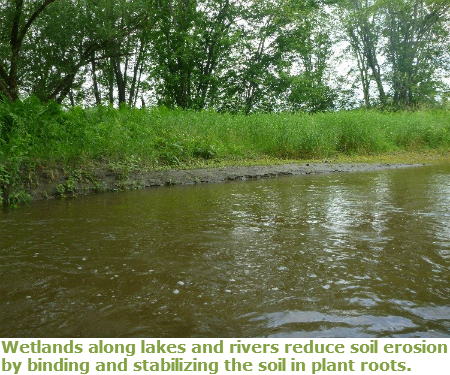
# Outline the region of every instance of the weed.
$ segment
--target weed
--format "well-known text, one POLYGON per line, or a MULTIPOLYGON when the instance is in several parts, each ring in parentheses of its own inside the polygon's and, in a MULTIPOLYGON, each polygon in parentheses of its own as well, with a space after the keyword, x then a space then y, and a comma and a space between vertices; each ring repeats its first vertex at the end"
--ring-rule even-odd
POLYGON ((55 186, 56 192, 56 193, 60 198, 64 198, 66 195, 66 189, 64 185, 62 184, 58 184, 55 186))
POLYGON ((76 193, 85 180, 96 190, 101 191, 105 188, 82 170, 84 165, 108 165, 126 185, 131 173, 142 168, 162 168, 201 164, 205 161, 213 160, 218 163, 231 160, 236 163, 243 160, 273 158, 297 159, 304 158, 324 159, 344 155, 352 156, 377 155, 395 152, 438 150, 448 150, 450 146, 450 118, 448 110, 425 110, 414 112, 345 111, 336 113, 298 114, 282 113, 243 115, 220 114, 209 111, 200 112, 173 110, 158 108, 148 110, 124 108, 119 110, 109 107, 63 109, 55 103, 41 104, 38 99, 31 97, 22 102, 0 102, 0 200, 5 204, 26 200, 26 191, 29 185, 37 184, 40 175, 56 183, 58 170, 66 170, 69 177, 63 185, 58 185, 57 194, 63 196, 76 193), (43 168, 50 165, 57 166, 53 168, 43 168))
POLYGON ((76 192, 77 188, 76 189, 77 183, 77 182, 75 178, 73 177, 69 177, 67 180, 65 187, 66 192, 74 194, 76 192))
POLYGON ((17 206, 30 201, 31 197, 25 190, 24 186, 20 182, 20 178, 19 174, 17 170, 13 168, 8 168, 5 164, 0 164, 0 205, 17 206))
POLYGON ((197 158, 209 159, 213 159, 216 156, 217 152, 216 148, 212 145, 209 145, 205 146, 200 146, 196 147, 193 153, 193 156, 197 158))
POLYGON ((109 161, 109 168, 113 171, 118 175, 119 180, 126 180, 131 172, 139 169, 141 164, 141 159, 132 154, 131 156, 127 157, 123 160, 114 162, 115 161, 109 161))

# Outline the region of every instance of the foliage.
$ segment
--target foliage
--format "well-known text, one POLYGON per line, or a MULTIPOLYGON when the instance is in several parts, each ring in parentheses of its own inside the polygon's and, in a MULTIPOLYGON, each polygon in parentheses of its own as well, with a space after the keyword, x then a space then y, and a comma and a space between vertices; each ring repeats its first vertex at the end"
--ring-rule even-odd
POLYGON ((448 71, 449 63, 449 26, 450 2, 446 0, 397 0, 393 1, 377 0, 341 0, 339 10, 342 24, 356 60, 366 108, 377 102, 381 105, 396 108, 410 108, 425 104, 436 104, 448 88, 444 82, 442 72, 448 71), (377 101, 372 100, 371 86, 374 82, 378 92, 377 101))
MULTIPOLYGON (((447 149, 450 145, 449 102, 450 41, 450 4, 449 0, 161 0, 13 0, 0 5, 0 200, 2 204, 15 205, 30 198, 28 194, 37 184, 37 176, 55 168, 71 172, 84 165, 100 165, 120 175, 124 186, 129 173, 142 168, 172 167, 231 159, 241 160, 256 157, 301 158, 327 158, 335 155, 374 154, 395 150, 447 149), (361 94, 347 84, 354 78, 342 75, 333 82, 336 42, 347 41, 351 53, 349 65, 356 65, 361 94), (367 110, 372 107, 394 112, 367 111, 333 112, 342 103, 349 109, 361 98, 367 110)), ((77 194, 79 178, 70 172, 68 179, 57 186, 60 196, 77 194)), ((96 181, 92 181, 98 191, 104 188, 96 181)))
MULTIPOLYGON (((87 109, 76 108, 65 110, 55 102, 41 103, 35 96, 22 101, 0 103, 0 185, 2 200, 9 204, 27 199, 26 191, 34 186, 31 177, 38 171, 44 171, 50 168, 73 170, 84 165, 100 165, 118 171, 126 177, 131 171, 146 168, 183 165, 199 163, 203 160, 242 160, 256 157, 299 158, 329 158, 340 154, 351 155, 366 155, 399 150, 449 149, 450 145, 450 118, 448 110, 427 110, 415 112, 403 112, 355 111, 330 113, 302 114, 283 113, 243 115, 219 114, 213 111, 193 111, 169 110, 162 106, 150 110, 141 109, 102 107, 87 109)), ((73 194, 76 190, 75 178, 60 185, 61 194, 73 194)))
MULTIPOLYGON (((113 2, 106 0, 16 0, 5 2, 0 9, 0 101, 13 101, 34 95, 44 102, 52 100, 70 106, 112 105, 117 106, 143 107, 156 104, 174 108, 201 110, 211 108, 222 112, 243 113, 290 111, 314 112, 332 110, 343 100, 337 94, 345 91, 333 78, 334 60, 345 57, 344 48, 336 47, 341 29, 352 53, 350 65, 357 69, 362 98, 366 107, 379 106, 395 108, 442 104, 447 96, 450 61, 449 25, 450 0, 249 0, 120 0, 113 2)), ((359 94, 353 90, 349 103, 358 101, 359 94)), ((340 75, 348 82, 352 79, 340 75)))
POLYGON ((0 8, 0 18, 3 22, 0 31, 0 91, 6 99, 13 101, 24 95, 35 95, 44 101, 55 100, 61 103, 77 85, 77 78, 81 70, 90 62, 97 52, 103 52, 95 58, 104 58, 108 55, 116 56, 120 52, 113 50, 112 46, 135 31, 146 17, 149 2, 145 0, 111 2, 107 0, 100 0, 93 2, 81 0, 17 0, 8 2, 0 8))

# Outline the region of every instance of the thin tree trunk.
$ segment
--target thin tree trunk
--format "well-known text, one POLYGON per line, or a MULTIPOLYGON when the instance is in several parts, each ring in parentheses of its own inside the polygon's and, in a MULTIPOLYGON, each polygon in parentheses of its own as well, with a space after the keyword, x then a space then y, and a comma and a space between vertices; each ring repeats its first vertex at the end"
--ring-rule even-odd
POLYGON ((114 60, 114 72, 117 86, 118 94, 119 105, 126 103, 126 95, 125 90, 126 90, 124 77, 122 72, 121 70, 120 61, 120 57, 115 57, 114 60))
POLYGON ((70 90, 69 95, 69 99, 72 107, 75 107, 75 103, 74 99, 73 92, 74 91, 70 90))
POLYGON ((96 102, 96 105, 100 105, 101 103, 101 95, 99 89, 97 76, 96 72, 96 68, 95 53, 93 53, 91 63, 92 76, 93 82, 93 86, 94 94, 96 102))
POLYGON ((137 92, 138 79, 138 77, 140 81, 143 65, 143 56, 145 45, 144 41, 140 41, 139 51, 138 54, 133 73, 133 76, 129 94, 129 98, 128 103, 130 107, 135 106, 137 95, 136 90, 137 92))
POLYGON ((108 92, 109 96, 108 98, 111 105, 114 105, 114 69, 113 58, 110 58, 110 62, 108 72, 108 84, 109 88, 108 92))

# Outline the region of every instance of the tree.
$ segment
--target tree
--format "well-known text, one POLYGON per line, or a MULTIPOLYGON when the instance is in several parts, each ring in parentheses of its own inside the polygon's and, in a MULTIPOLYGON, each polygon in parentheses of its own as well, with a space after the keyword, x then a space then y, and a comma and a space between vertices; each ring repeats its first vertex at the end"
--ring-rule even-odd
POLYGON ((409 107, 422 103, 434 101, 437 96, 442 77, 438 77, 438 72, 445 67, 444 62, 448 48, 450 0, 342 0, 340 6, 342 23, 352 50, 357 62, 366 106, 371 106, 370 91, 370 85, 373 81, 377 86, 379 102, 383 105, 388 104, 388 98, 395 107, 409 107), (390 86, 390 93, 385 90, 386 86, 390 86))
POLYGON ((394 106, 409 107, 424 102, 434 101, 437 90, 438 81, 435 74, 442 65, 446 48, 444 43, 448 42, 449 33, 446 27, 450 14, 450 1, 446 0, 429 1, 419 0, 396 0, 382 3, 385 13, 385 21, 384 34, 387 39, 387 44, 385 48, 387 59, 391 66, 389 77, 392 86, 394 106))
POLYGON ((366 107, 371 106, 370 95, 370 82, 374 81, 378 91, 378 99, 381 104, 386 104, 386 95, 383 83, 380 63, 379 63, 381 51, 381 20, 376 0, 350 0, 340 3, 343 8, 342 21, 352 50, 356 59, 360 77, 366 107))
MULTIPOLYGON (((223 90, 223 109, 248 113, 256 111, 271 111, 285 109, 301 98, 300 93, 303 89, 299 83, 303 74, 309 69, 309 84, 314 79, 322 80, 323 74, 319 45, 322 34, 315 39, 312 34, 316 31, 313 26, 317 15, 318 5, 315 1, 281 0, 264 1, 256 0, 247 4, 242 13, 244 20, 241 27, 241 37, 237 44, 233 57, 233 64, 235 68, 227 72, 225 79, 227 83, 223 90), (291 74, 296 67, 301 67, 302 72, 295 76, 291 74), (295 94, 291 92, 291 85, 296 85, 295 94), (318 65, 322 67, 318 71, 312 72, 318 65)), ((310 90, 309 95, 318 92, 310 90)))
POLYGON ((290 73, 290 93, 288 97, 288 109, 296 111, 300 110, 310 112, 325 111, 333 108, 336 95, 334 91, 328 84, 326 74, 329 67, 329 61, 332 54, 332 41, 330 35, 331 24, 329 15, 320 9, 316 9, 310 11, 307 17, 297 19, 296 27, 292 31, 292 35, 285 33, 284 36, 290 41, 287 49, 290 53, 293 61, 298 70, 297 74, 290 73))
POLYGON ((102 52, 122 38, 134 31, 147 16, 148 10, 148 1, 143 0, 133 1, 122 0, 118 3, 105 0, 90 1, 76 0, 12 0, 0 9, 0 19, 4 21, 0 36, 0 91, 9 100, 14 101, 22 94, 36 94, 42 101, 55 100, 61 103, 69 94, 78 74, 87 65, 106 57, 102 52), (125 18, 127 22, 121 29, 116 26, 125 18))
POLYGON ((229 0, 210 0, 206 1, 186 0, 157 0, 156 26, 153 33, 151 54, 155 67, 153 75, 156 85, 159 103, 171 107, 175 107, 201 109, 208 105, 213 105, 217 88, 219 71, 225 65, 231 50, 232 33, 229 28, 235 23, 237 4, 229 0))
POLYGON ((3 26, 1 30, 0 40, 1 44, 0 77, 0 89, 4 96, 11 101, 18 99, 19 95, 19 81, 21 53, 22 51, 31 27, 40 16, 55 0, 45 0, 39 3, 35 1, 25 3, 25 0, 15 0, 9 2, 0 9, 2 13, 1 18, 3 26))

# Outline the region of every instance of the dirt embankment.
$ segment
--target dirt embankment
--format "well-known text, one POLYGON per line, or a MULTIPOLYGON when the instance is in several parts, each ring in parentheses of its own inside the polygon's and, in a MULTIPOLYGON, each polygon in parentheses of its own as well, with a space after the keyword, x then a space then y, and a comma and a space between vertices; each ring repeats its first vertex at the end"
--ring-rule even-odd
POLYGON ((292 176, 316 174, 360 171, 370 171, 422 166, 425 164, 345 163, 306 163, 302 164, 290 164, 263 166, 249 166, 178 170, 149 171, 145 172, 133 171, 126 174, 98 168, 88 172, 82 171, 68 175, 63 173, 59 173, 51 178, 41 178, 39 182, 29 187, 28 191, 33 200, 38 200, 57 197, 72 196, 102 192, 161 186, 204 183, 213 183, 237 180, 268 178, 283 176, 292 176))

